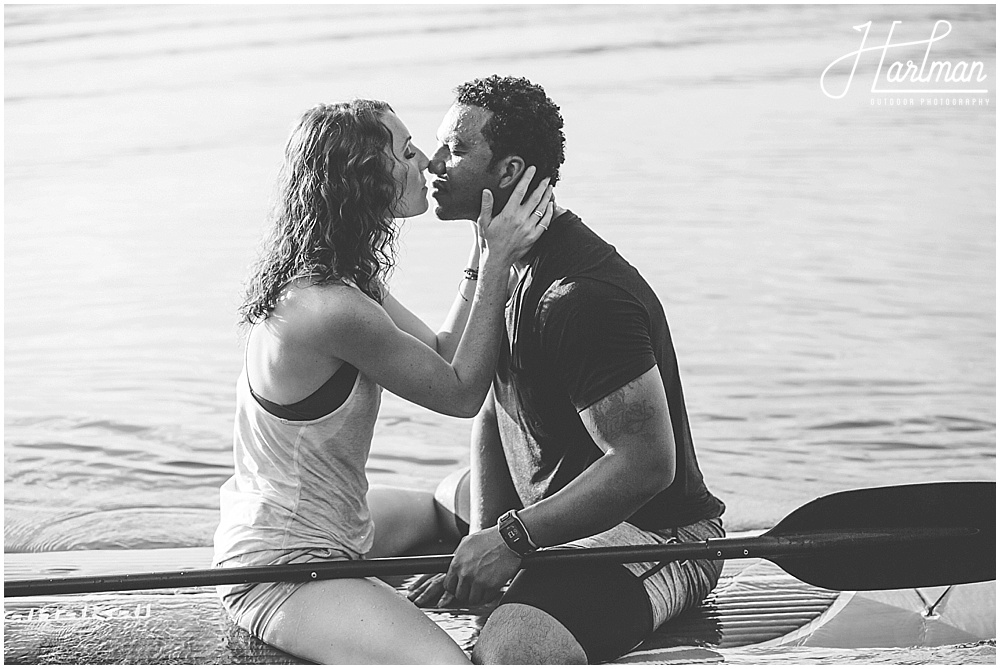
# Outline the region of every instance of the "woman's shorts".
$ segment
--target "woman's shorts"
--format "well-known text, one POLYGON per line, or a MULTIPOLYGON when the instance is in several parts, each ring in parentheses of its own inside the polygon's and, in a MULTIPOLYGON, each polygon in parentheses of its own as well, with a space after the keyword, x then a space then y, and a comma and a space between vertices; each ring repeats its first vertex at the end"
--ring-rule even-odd
MULTIPOLYGON (((274 615, 292 594, 308 582, 276 582, 270 583, 225 585, 217 586, 217 591, 228 614, 235 623, 258 638, 266 640, 265 633, 274 615)), ((350 559, 347 553, 329 548, 263 550, 236 556, 215 565, 222 568, 292 564, 318 561, 345 560, 350 559)))

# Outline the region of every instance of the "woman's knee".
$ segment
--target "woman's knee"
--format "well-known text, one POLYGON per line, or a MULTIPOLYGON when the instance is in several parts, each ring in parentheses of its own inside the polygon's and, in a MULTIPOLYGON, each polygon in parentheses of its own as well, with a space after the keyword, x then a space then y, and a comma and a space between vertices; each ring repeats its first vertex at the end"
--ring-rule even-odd
POLYGON ((458 541, 468 534, 471 515, 470 506, 470 468, 465 468, 451 473, 440 482, 434 493, 434 500, 439 530, 442 539, 454 541, 458 541))
POLYGON ((366 497, 374 526, 374 543, 368 557, 397 556, 411 551, 422 544, 435 541, 438 537, 438 524, 434 498, 431 492, 391 487, 373 486, 366 497))

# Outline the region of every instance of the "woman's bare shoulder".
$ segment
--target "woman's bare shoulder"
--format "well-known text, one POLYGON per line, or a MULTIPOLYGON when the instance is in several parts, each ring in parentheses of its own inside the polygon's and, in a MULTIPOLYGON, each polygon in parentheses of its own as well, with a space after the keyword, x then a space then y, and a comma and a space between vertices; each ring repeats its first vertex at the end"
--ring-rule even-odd
POLYGON ((355 334, 359 327, 363 329, 388 319, 384 309, 355 286, 345 283, 305 284, 300 283, 288 287, 282 294, 272 315, 284 321, 289 330, 309 338, 335 336, 339 334, 355 334))

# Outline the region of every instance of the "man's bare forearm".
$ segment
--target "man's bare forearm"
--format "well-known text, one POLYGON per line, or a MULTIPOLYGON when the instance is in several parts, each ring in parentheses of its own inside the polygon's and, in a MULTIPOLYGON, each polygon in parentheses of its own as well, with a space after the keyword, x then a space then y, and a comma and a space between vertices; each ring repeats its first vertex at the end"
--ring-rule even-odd
POLYGON ((474 532, 495 525, 499 516, 511 508, 519 508, 521 504, 513 485, 505 456, 503 452, 495 411, 492 391, 475 419, 472 432, 470 496, 471 508, 470 531, 474 532))

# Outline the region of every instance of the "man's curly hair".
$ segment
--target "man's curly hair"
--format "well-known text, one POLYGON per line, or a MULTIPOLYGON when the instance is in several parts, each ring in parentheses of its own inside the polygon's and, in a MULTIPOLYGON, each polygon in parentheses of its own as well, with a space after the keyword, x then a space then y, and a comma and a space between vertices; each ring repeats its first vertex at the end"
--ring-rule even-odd
POLYGON ((537 171, 532 183, 532 188, 545 177, 550 177, 553 185, 558 181, 560 167, 564 160, 565 137, 562 130, 563 121, 559 108, 546 94, 543 88, 522 77, 492 75, 464 83, 455 89, 457 103, 470 106, 478 106, 493 113, 482 131, 493 154, 492 166, 502 159, 512 155, 520 156, 528 166, 534 165, 537 171))

